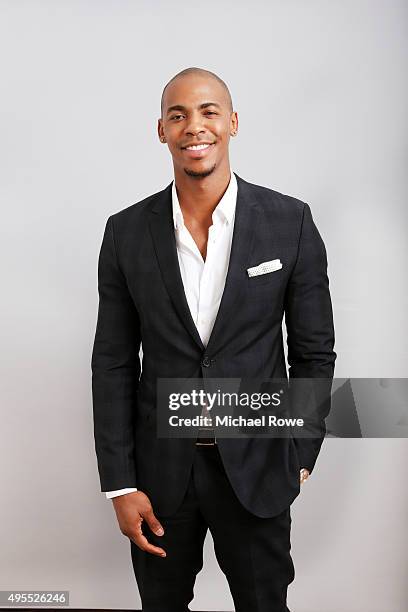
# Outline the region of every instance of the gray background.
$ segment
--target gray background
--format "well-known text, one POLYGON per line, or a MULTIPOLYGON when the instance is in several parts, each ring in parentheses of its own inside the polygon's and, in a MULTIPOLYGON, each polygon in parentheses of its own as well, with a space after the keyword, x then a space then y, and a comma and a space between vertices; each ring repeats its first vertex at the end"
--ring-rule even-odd
MULTIPOLYGON (((96 265, 106 217, 167 185, 173 177, 168 149, 157 141, 156 128, 162 87, 178 70, 195 65, 215 71, 229 84, 240 121, 239 136, 231 142, 232 168, 245 179, 299 197, 309 203, 328 250, 337 339, 337 377, 407 377, 406 205, 407 3, 384 0, 214 2, 13 0, 0 2, 1 114, 0 130, 1 204, 1 428, 0 589, 70 589, 72 607, 137 608, 139 600, 131 566, 129 544, 119 531, 111 502, 99 491, 91 418, 90 358, 97 313, 96 265)), ((292 548, 297 577, 289 590, 289 605, 295 612, 404 612, 407 599, 407 496, 405 482, 408 441, 327 439, 314 472, 293 505, 292 548)), ((226 582, 217 566, 210 538, 206 539, 206 565, 198 579, 193 609, 234 609, 226 582)))

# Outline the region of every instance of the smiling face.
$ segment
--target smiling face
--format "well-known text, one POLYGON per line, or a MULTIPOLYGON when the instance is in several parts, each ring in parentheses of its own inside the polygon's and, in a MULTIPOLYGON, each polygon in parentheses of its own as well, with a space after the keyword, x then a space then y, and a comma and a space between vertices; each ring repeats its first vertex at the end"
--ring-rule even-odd
POLYGON ((232 111, 228 94, 222 85, 215 78, 194 74, 179 76, 167 86, 163 97, 162 116, 158 123, 158 131, 160 140, 167 143, 172 156, 174 169, 176 176, 181 174, 196 178, 203 178, 217 171, 225 172, 229 170, 229 141, 231 134, 236 133, 238 125, 237 113, 232 111))

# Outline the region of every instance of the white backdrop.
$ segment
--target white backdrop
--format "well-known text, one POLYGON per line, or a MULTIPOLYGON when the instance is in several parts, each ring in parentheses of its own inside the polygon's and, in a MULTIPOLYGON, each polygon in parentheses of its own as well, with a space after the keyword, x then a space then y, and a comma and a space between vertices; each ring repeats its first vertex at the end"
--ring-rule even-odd
MULTIPOLYGON (((232 168, 244 179, 307 200, 327 247, 336 332, 337 377, 407 377, 406 199, 407 57, 407 4, 399 0, 371 0, 214 2, 102 0, 0 0, 1 116, 0 120, 1 214, 1 340, 0 555, 0 589, 71 589, 71 607, 135 609, 140 605, 127 541, 119 530, 111 502, 100 492, 93 444, 90 359, 97 314, 97 259, 106 219, 111 214, 166 186, 172 179, 171 157, 155 135, 162 87, 177 71, 192 65, 215 71, 229 84, 240 123, 239 136, 231 142, 232 168)), ((292 550, 297 577, 289 589, 289 607, 298 612, 406 612, 408 552, 406 522, 408 499, 404 479, 408 453, 408 440, 351 440, 327 439, 314 472, 292 507, 292 550)), ((206 564, 198 579, 193 610, 233 610, 226 580, 217 567, 210 538, 206 540, 206 564)))

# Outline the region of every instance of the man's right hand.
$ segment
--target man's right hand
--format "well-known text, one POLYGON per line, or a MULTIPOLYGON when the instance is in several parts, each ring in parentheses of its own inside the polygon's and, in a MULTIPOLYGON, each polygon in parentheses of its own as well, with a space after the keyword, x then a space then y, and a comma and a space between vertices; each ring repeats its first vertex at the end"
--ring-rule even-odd
POLYGON ((160 523, 154 515, 151 503, 147 495, 141 491, 137 491, 113 497, 112 500, 122 534, 130 539, 142 550, 161 557, 166 557, 166 553, 162 548, 152 545, 147 539, 142 531, 142 523, 144 519, 152 532, 157 536, 163 536, 164 530, 160 523))

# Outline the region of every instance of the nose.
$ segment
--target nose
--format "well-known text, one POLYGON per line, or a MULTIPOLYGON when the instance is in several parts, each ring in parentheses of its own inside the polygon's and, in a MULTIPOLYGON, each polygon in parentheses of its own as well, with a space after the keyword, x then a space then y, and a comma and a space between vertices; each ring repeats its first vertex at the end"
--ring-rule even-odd
POLYGON ((202 122, 202 118, 201 114, 197 114, 193 113, 190 116, 185 128, 185 134, 194 136, 200 133, 205 132, 205 129, 202 122))

